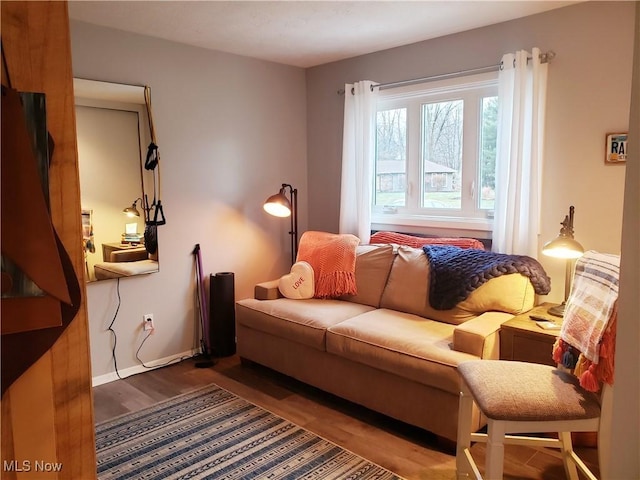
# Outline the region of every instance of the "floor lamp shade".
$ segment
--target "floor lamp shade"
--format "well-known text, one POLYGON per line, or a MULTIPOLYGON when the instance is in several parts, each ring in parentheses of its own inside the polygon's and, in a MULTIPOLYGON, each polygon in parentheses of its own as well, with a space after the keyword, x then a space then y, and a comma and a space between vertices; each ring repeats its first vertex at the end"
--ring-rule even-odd
POLYGON ((282 192, 277 194, 273 195, 266 200, 263 207, 265 211, 271 215, 278 217, 286 217, 290 216, 292 212, 292 208, 290 202, 282 192))
POLYGON ((561 223, 562 227, 558 236, 544 245, 542 251, 543 254, 551 257, 565 259, 566 263, 565 272, 565 289, 564 300, 560 306, 549 308, 548 313, 553 315, 563 317, 566 303, 569 296, 572 281, 574 260, 583 255, 584 249, 581 244, 574 239, 574 232, 573 225, 575 208, 571 205, 569 213, 561 223))
POLYGON ((279 217, 290 217, 291 221, 290 229, 289 233, 291 237, 291 265, 295 263, 297 255, 298 239, 298 230, 297 217, 298 213, 297 202, 297 189, 293 188, 290 184, 283 184, 279 192, 269 197, 265 202, 263 206, 264 210, 271 215, 279 217), (287 190, 289 194, 287 198, 287 190))

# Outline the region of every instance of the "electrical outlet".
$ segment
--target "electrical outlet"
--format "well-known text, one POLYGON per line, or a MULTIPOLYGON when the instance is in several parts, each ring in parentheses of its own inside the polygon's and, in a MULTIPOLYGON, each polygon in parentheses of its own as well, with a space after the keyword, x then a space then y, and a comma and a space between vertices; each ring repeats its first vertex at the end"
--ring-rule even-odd
POLYGON ((143 329, 146 331, 153 331, 155 327, 154 328, 153 318, 153 314, 144 314, 143 317, 143 329))

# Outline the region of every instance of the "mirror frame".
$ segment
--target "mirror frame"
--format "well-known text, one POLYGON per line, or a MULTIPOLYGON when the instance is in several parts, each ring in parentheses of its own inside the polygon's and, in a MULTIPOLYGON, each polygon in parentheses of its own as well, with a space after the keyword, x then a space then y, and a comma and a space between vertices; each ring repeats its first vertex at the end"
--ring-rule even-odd
MULTIPOLYGON (((146 186, 154 181, 154 172, 145 170, 144 165, 146 154, 147 146, 150 141, 150 134, 148 124, 148 114, 145 101, 145 86, 107 82, 78 78, 74 78, 74 106, 80 106, 133 112, 138 115, 139 166, 140 184, 140 199, 147 198, 146 186)), ((96 262, 100 267, 100 275, 90 274, 87 265, 85 274, 87 283, 116 278, 124 278, 159 272, 158 251, 153 255, 148 255, 146 260, 114 262, 96 262)), ((129 206, 130 199, 124 199, 122 206, 117 204, 116 208, 123 208, 129 206)), ((83 221, 90 214, 83 204, 82 209, 83 221)), ((137 245, 144 247, 144 242, 137 245)), ((81 194, 83 187, 80 183, 81 194)), ((126 256, 125 248, 122 253, 126 256)), ((102 250, 102 243, 98 246, 102 250)))

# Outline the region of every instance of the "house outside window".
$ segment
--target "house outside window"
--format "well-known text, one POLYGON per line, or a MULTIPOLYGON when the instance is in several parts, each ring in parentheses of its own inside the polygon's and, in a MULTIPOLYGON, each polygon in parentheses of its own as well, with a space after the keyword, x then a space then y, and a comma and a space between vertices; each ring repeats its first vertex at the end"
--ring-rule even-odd
POLYGON ((490 231, 495 193, 495 163, 497 120, 497 72, 380 91, 376 116, 376 143, 375 174, 372 216, 373 226, 408 227, 490 231))

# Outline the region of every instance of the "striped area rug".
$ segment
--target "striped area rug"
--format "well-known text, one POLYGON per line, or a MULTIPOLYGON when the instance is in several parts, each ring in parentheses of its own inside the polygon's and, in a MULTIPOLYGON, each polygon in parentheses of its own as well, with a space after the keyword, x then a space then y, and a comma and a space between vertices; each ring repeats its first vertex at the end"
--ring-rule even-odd
POLYGON ((115 479, 263 479, 278 480, 282 479, 389 480, 400 477, 354 454, 215 385, 204 388, 172 399, 143 410, 125 415, 97 425, 96 436, 98 479, 102 480, 115 479))

